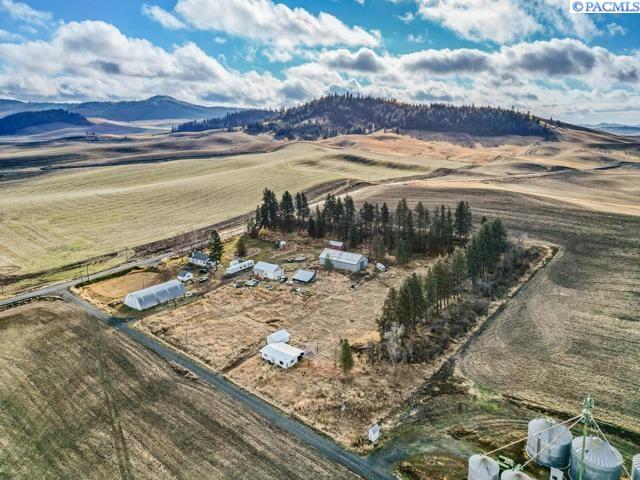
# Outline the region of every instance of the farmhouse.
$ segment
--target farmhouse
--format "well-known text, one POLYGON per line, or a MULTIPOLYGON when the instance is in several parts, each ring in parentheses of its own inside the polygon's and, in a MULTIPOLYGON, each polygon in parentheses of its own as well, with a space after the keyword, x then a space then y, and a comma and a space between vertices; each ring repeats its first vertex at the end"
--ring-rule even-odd
POLYGON ((306 283, 310 283, 314 281, 316 276, 316 272, 312 270, 305 270, 301 269, 296 272, 292 278, 293 282, 306 283))
POLYGON ((249 260, 242 262, 235 260, 230 263, 228 268, 226 269, 225 274, 229 276, 251 268, 255 265, 254 260, 249 260))
POLYGON ((319 256, 320 264, 324 266, 328 260, 331 262, 334 268, 353 272, 357 272, 365 269, 368 264, 368 258, 361 254, 346 252, 334 249, 326 248, 319 256))
POLYGON ((286 343, 279 342, 266 345, 260 351, 262 359, 272 364, 274 364, 286 369, 296 364, 301 359, 305 352, 286 343))
POLYGON ((189 263, 199 266, 204 267, 209 267, 213 265, 213 263, 210 259, 205 253, 196 251, 191 253, 188 258, 189 263))
POLYGON ((262 279, 275 280, 281 278, 284 274, 284 269, 279 265, 269 263, 265 262, 259 261, 255 266, 253 270, 254 275, 258 278, 262 279))
POLYGON ((282 329, 275 332, 267 336, 266 340, 267 344, 282 343, 288 343, 290 337, 287 330, 282 329))
POLYGON ((124 304, 136 310, 140 311, 148 309, 158 305, 184 296, 186 292, 184 285, 180 281, 172 280, 167 282, 127 294, 124 300, 124 304))

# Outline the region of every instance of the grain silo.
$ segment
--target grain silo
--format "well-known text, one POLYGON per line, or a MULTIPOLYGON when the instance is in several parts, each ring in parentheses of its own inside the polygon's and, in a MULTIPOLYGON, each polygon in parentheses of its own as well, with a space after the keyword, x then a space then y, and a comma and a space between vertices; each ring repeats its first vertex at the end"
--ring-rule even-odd
POLYGON ((632 464, 632 480, 640 480, 640 454, 638 454, 633 457, 632 464))
POLYGON ((584 467, 582 480, 619 480, 621 476, 623 460, 621 455, 618 450, 605 441, 597 437, 577 437, 572 443, 571 465, 570 474, 572 480, 578 480, 579 476, 583 443, 585 444, 584 459, 584 467))
POLYGON ((568 467, 571 459, 571 444, 574 437, 569 430, 563 425, 558 424, 554 420, 543 418, 539 418, 530 421, 528 425, 528 438, 526 448, 527 454, 539 465, 550 468, 551 467, 563 469, 568 467))
POLYGON ((501 478, 501 480, 534 480, 529 476, 522 471, 512 470, 506 470, 502 473, 501 478))
POLYGON ((484 455, 474 455, 469 458, 468 467, 468 480, 498 480, 500 471, 499 467, 496 461, 489 457, 484 455))

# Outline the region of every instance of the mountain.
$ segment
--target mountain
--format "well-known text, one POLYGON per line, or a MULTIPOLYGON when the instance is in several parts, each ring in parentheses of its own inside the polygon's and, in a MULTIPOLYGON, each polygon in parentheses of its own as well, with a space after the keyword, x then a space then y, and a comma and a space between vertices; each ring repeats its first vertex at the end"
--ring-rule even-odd
POLYGON ((628 125, 613 123, 600 123, 595 125, 582 125, 585 127, 592 129, 603 131, 609 133, 626 136, 640 136, 640 125, 628 125))
POLYGON ((278 110, 248 110, 229 114, 222 118, 186 123, 175 127, 173 131, 197 131, 206 129, 244 127, 250 133, 271 132, 278 138, 313 140, 345 134, 364 134, 383 129, 402 131, 454 132, 483 136, 520 135, 551 136, 552 132, 546 121, 526 113, 493 107, 455 106, 444 104, 410 104, 387 99, 347 95, 330 95, 293 108, 278 110))
POLYGON ((61 109, 48 110, 32 112, 22 112, 10 115, 0 119, 0 135, 12 135, 23 132, 28 129, 32 129, 36 127, 48 127, 57 129, 70 126, 89 126, 93 125, 84 116, 61 109))
POLYGON ((197 119, 222 117, 228 113, 237 112, 240 108, 222 107, 216 106, 210 107, 192 104, 178 100, 168 96, 155 96, 145 100, 134 101, 100 102, 68 103, 24 102, 14 100, 0 99, 0 116, 20 112, 56 109, 61 108, 73 113, 77 113, 89 118, 93 117, 119 121, 155 120, 164 119, 197 119))

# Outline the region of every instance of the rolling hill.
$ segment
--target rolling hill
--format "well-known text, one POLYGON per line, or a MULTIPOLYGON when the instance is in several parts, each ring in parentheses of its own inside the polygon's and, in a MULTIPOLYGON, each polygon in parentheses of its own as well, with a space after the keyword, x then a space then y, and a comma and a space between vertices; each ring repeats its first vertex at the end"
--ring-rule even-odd
POLYGON ((70 126, 92 126, 93 124, 82 115, 61 109, 53 109, 40 111, 16 113, 0 119, 0 135, 13 135, 24 131, 24 130, 37 127, 50 126, 57 129, 70 126))

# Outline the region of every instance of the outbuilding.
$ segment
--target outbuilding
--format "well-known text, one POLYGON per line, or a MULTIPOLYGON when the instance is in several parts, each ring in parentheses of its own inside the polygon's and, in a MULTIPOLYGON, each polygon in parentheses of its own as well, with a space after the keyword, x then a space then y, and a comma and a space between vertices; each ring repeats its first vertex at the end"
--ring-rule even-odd
POLYGON ((249 260, 241 262, 235 260, 230 263, 230 266, 226 269, 225 274, 228 276, 230 276, 245 270, 252 268, 255 264, 253 260, 249 260))
POLYGON ((268 362, 279 366, 285 369, 289 368, 297 363, 301 359, 304 354, 304 351, 281 342, 265 345, 260 351, 262 359, 268 362))
POLYGON ((310 283, 315 281, 316 276, 316 272, 313 270, 306 270, 300 269, 293 275, 292 279, 294 282, 305 283, 310 283))
POLYGON ((330 240, 329 243, 329 247, 333 249, 340 250, 344 250, 344 242, 335 240, 330 240))
POLYGON ((187 270, 183 270, 178 273, 178 277, 177 277, 180 282, 185 282, 193 280, 194 276, 193 273, 187 270))
POLYGON ((275 332, 267 336, 266 340, 267 344, 280 343, 288 343, 290 336, 288 331, 284 329, 275 332))
POLYGON ((319 259, 321 265, 326 266, 327 262, 330 261, 333 267, 337 269, 350 271, 353 272, 358 272, 364 270, 368 264, 368 258, 361 254, 346 252, 334 249, 326 248, 320 255, 319 259))
POLYGON ((260 261, 253 267, 253 272, 256 277, 260 279, 276 280, 284 276, 284 269, 279 265, 269 263, 260 261))
POLYGON ((124 304, 131 308, 140 311, 145 310, 166 302, 182 297, 186 294, 186 290, 182 282, 176 280, 172 280, 167 282, 153 286, 127 294, 124 300, 124 304))
POLYGON ((194 251, 189 255, 188 260, 191 264, 203 267, 211 267, 214 263, 204 252, 194 251))
POLYGON ((381 427, 377 424, 374 424, 374 425, 370 427, 368 434, 368 438, 370 442, 375 443, 378 439, 380 436, 381 427))

